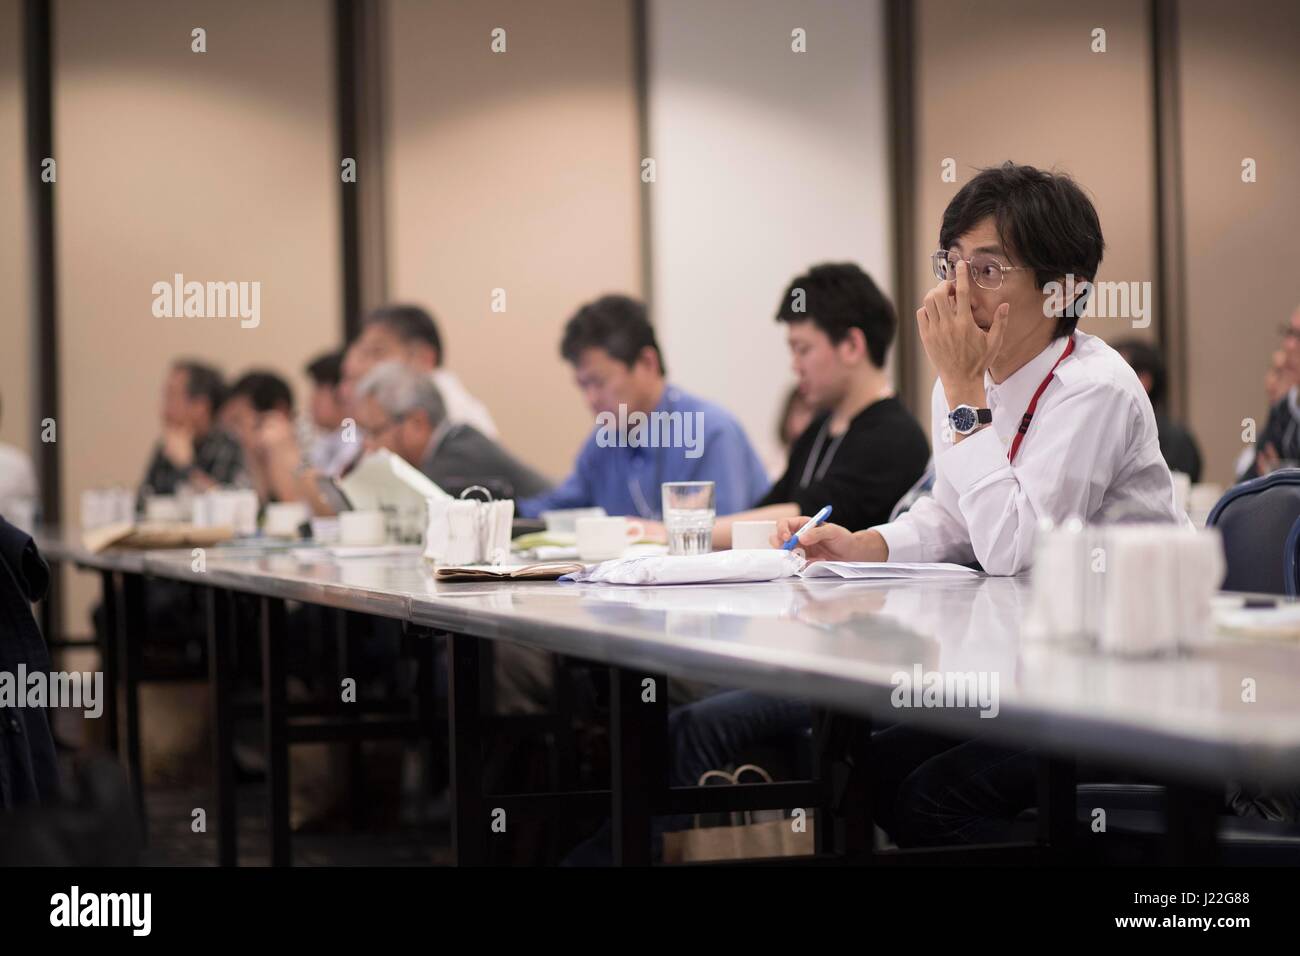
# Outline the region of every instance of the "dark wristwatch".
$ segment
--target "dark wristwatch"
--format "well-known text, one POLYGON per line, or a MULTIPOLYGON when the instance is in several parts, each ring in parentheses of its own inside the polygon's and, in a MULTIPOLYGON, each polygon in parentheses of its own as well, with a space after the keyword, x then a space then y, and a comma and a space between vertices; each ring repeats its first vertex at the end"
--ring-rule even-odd
POLYGON ((992 419, 991 409, 985 408, 976 408, 970 405, 962 404, 951 410, 948 417, 949 423, 954 432, 963 435, 970 435, 979 426, 991 423, 992 419))

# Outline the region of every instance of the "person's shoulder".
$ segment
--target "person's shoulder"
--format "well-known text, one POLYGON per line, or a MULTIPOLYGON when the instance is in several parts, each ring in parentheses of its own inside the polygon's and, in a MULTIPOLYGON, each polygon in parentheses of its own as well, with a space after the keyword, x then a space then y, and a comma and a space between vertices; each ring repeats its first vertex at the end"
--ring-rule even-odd
POLYGON ((1111 348, 1102 338, 1075 330, 1074 334, 1075 346, 1069 361, 1063 361, 1057 369, 1056 375, 1068 392, 1077 394, 1090 393, 1116 401, 1133 402, 1141 399, 1149 406, 1145 390, 1133 369, 1116 350, 1111 348))
POLYGON ((672 384, 666 386, 666 397, 668 398, 669 412, 678 411, 702 414, 701 422, 706 433, 715 434, 725 431, 740 431, 743 435, 743 429, 737 417, 722 405, 689 392, 672 384))

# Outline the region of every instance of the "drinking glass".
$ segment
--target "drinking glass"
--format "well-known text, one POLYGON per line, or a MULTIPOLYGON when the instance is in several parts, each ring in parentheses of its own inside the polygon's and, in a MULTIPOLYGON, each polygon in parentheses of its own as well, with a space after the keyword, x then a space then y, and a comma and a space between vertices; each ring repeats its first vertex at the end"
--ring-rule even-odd
POLYGON ((712 549, 712 533, 715 517, 715 483, 711 481, 690 481, 686 482, 667 482, 662 484, 662 511, 671 555, 687 555, 709 553, 712 549))

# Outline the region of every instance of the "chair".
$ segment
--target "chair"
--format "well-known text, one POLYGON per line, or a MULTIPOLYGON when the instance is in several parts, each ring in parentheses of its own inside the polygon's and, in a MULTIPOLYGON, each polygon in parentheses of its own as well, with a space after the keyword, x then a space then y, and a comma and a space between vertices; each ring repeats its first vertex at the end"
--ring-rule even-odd
MULTIPOLYGON (((1208 515, 1207 526, 1219 528, 1223 542, 1227 572, 1223 586, 1227 590, 1295 596, 1300 593, 1300 468, 1284 469, 1239 484, 1225 493, 1208 515)), ((1219 842, 1223 861, 1232 864, 1293 864, 1300 859, 1300 825, 1226 814, 1220 819, 1219 842)), ((1092 783, 1078 786, 1079 818, 1083 823, 1088 807, 1095 803, 1115 811, 1112 821, 1116 830, 1132 837, 1151 837, 1164 831, 1164 788, 1147 785, 1092 783)))
POLYGON ((1239 484, 1225 493, 1209 514, 1206 526, 1217 527, 1222 535, 1227 571, 1223 587, 1227 590, 1284 595, 1296 595, 1298 588, 1296 549, 1300 544, 1300 534, 1295 527, 1300 517, 1300 468, 1287 468, 1239 484))

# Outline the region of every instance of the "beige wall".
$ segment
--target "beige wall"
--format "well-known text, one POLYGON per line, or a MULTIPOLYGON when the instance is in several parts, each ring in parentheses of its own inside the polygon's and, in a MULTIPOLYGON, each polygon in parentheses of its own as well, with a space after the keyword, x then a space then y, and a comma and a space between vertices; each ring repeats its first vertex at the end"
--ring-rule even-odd
POLYGON ((448 364, 491 409, 507 447, 556 478, 569 469, 580 442, 594 425, 558 355, 559 331, 578 304, 610 290, 640 294, 639 165, 630 1, 566 0, 559 2, 402 2, 386 10, 389 74, 387 215, 391 296, 424 304, 436 314, 448 343, 448 364), (491 30, 506 29, 506 53, 490 52, 491 30), (491 312, 493 289, 506 290, 506 313, 491 312))
POLYGON ((30 356, 30 301, 24 159, 25 143, 21 5, 19 0, 0 0, 0 183, 6 184, 0 191, 0 318, 0 403, 0 441, 31 451, 33 434, 30 394, 32 383, 30 356))
POLYGON ((882 3, 857 0, 649 0, 649 153, 658 163, 658 179, 650 188, 655 320, 674 382, 720 404, 737 416, 762 459, 784 470, 785 454, 776 439, 776 423, 794 380, 785 329, 773 317, 789 282, 817 262, 850 260, 859 263, 893 300, 893 265, 882 3), (807 51, 792 52, 790 33, 796 26, 806 31, 807 51))
MULTIPOLYGON (((252 364, 270 365, 301 387, 303 361, 335 343, 339 326, 338 244, 329 3, 319 0, 262 3, 63 0, 55 5, 55 141, 58 161, 57 252, 59 264, 61 407, 59 433, 64 473, 64 514, 70 523, 78 518, 80 492, 89 485, 138 484, 157 433, 159 386, 170 358, 197 355, 234 374, 252 364), (261 319, 258 328, 241 328, 238 319, 154 318, 152 284, 179 272, 196 281, 260 281, 261 319), (207 53, 190 52, 190 32, 195 26, 207 29, 207 53)), ((74 612, 68 625, 76 631, 85 619, 74 612)), ((73 600, 83 609, 87 593, 81 589, 73 600)))
POLYGON ((1297 179, 1300 133, 1295 101, 1300 85, 1300 63, 1296 55, 1296 38, 1300 36, 1300 7, 1292 3, 1251 3, 1249 15, 1224 16, 1221 3, 1186 0, 1179 4, 1184 183, 1187 244, 1187 341, 1189 422, 1201 444, 1209 481, 1230 482, 1233 462, 1242 449, 1243 418, 1254 417, 1262 431, 1266 413, 1262 376, 1270 355, 1279 343, 1278 329, 1300 302, 1295 224, 1300 218, 1300 183, 1297 179), (1242 160, 1248 156, 1257 161, 1257 182, 1242 182, 1242 160))
MULTIPOLYGON (((923 292, 935 284, 927 256, 935 249, 943 210, 954 194, 980 168, 1009 160, 1068 172, 1085 187, 1097 207, 1107 247, 1098 280, 1151 282, 1158 309, 1159 293, 1155 261, 1154 132, 1151 43, 1146 6, 1126 0, 997 0, 959 4, 944 0, 921 0, 915 5, 917 46, 917 218, 916 281, 923 292), (1106 29, 1107 52, 1091 53, 1091 30, 1106 29), (940 166, 945 158, 956 159, 957 182, 943 183, 940 166)), ((1124 319, 1099 319, 1081 321, 1081 329, 1111 340, 1126 335, 1154 336, 1156 325, 1137 331, 1124 319)), ((918 364, 911 399, 926 410, 934 373, 917 341, 918 364)), ((915 303, 900 308, 914 342, 915 303)))

